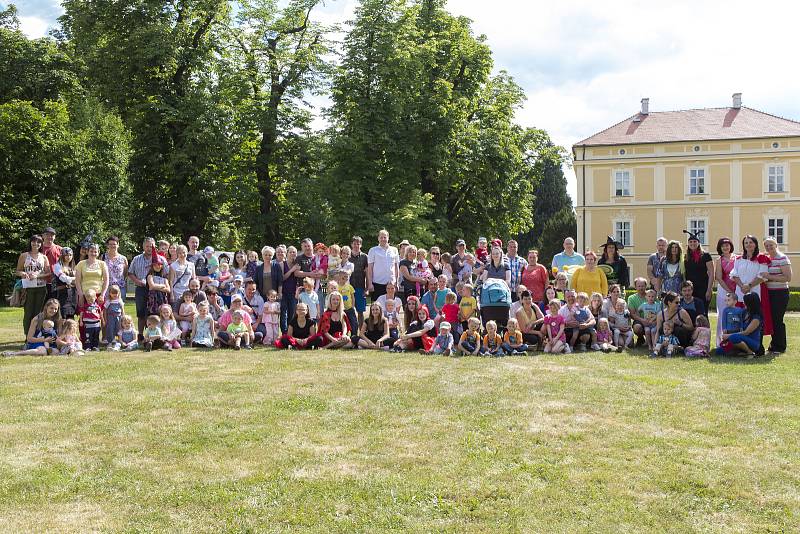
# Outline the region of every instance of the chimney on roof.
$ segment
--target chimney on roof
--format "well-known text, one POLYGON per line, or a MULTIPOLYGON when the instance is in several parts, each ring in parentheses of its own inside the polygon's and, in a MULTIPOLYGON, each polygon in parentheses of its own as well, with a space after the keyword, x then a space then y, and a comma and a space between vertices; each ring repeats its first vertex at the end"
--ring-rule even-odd
POLYGON ((742 93, 734 93, 732 96, 732 107, 735 109, 740 109, 742 106, 742 93))
POLYGON ((649 98, 642 98, 641 101, 641 112, 639 112, 643 115, 648 115, 649 113, 649 98))

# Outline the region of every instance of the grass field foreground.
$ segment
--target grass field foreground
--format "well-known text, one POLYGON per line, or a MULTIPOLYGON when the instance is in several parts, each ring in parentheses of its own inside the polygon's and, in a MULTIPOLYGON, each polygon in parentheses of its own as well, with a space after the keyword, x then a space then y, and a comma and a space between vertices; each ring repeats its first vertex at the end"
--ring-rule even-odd
MULTIPOLYGON (((169 531, 462 532, 534 531, 539 532, 797 532, 800 528, 800 424, 799 319, 788 324, 793 352, 771 359, 648 359, 642 354, 592 354, 489 358, 446 358, 359 351, 181 351, 123 354, 103 353, 81 357, 17 357, 0 360, 0 528, 4 531, 169 531)), ((19 338, 20 310, 0 309, 0 345, 19 338)))

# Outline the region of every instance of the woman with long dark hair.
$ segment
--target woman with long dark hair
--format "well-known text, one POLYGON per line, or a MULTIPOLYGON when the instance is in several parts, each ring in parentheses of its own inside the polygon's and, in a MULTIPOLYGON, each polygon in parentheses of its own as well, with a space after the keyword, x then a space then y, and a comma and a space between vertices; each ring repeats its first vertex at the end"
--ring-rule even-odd
POLYGON ((603 251, 597 265, 609 265, 612 269, 613 273, 606 278, 609 285, 616 283, 620 285, 624 289, 630 285, 630 279, 629 268, 625 258, 618 252, 625 247, 621 242, 617 241, 610 236, 607 236, 607 242, 601 246, 603 251))
POLYGON ((677 294, 680 293, 681 286, 685 280, 685 266, 683 260, 683 251, 680 242, 672 240, 668 244, 666 254, 662 259, 659 270, 661 278, 661 288, 662 294, 672 292, 677 294))
POLYGON ((23 252, 19 257, 16 268, 16 274, 22 281, 22 286, 25 291, 25 298, 23 318, 23 327, 25 335, 28 335, 31 323, 34 317, 41 312, 47 296, 46 280, 51 273, 49 261, 41 251, 43 241, 41 235, 33 235, 29 241, 28 251, 23 252))
POLYGON ((688 234, 688 247, 684 262, 685 268, 685 276, 687 281, 691 281, 693 285, 693 296, 699 299, 703 304, 703 309, 697 311, 702 315, 707 315, 711 300, 712 293, 715 275, 714 263, 713 259, 709 253, 702 249, 701 243, 699 237, 700 232, 694 233, 684 230, 684 233, 688 234))
POLYGON ((754 293, 759 296, 761 307, 761 316, 763 320, 762 335, 772 335, 773 329, 769 297, 769 293, 764 283, 767 277, 770 261, 768 256, 760 252, 758 240, 755 236, 747 235, 742 240, 743 253, 735 261, 731 274, 731 278, 736 284, 736 292, 739 302, 744 302, 744 297, 749 293, 754 293))

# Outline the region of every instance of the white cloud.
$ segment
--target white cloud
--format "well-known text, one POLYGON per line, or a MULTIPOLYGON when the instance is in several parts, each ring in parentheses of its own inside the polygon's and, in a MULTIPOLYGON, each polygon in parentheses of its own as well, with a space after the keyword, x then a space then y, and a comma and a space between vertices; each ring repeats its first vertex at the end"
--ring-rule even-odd
POLYGON ((46 19, 35 16, 20 16, 19 18, 21 31, 28 37, 34 39, 44 37, 51 26, 46 19))

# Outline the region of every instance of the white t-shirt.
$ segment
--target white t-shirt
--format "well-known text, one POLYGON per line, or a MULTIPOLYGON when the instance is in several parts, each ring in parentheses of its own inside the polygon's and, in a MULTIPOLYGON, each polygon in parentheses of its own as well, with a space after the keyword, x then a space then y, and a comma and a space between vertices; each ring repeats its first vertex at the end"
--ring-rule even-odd
POLYGON ((374 246, 369 250, 368 257, 368 264, 373 265, 373 269, 372 282, 383 285, 390 283, 396 283, 396 269, 399 264, 399 255, 397 247, 389 246, 386 250, 379 246, 374 246))
POLYGON ((181 265, 176 259, 170 266, 175 274, 175 278, 172 287, 172 291, 173 299, 177 301, 182 301, 182 296, 185 291, 188 290, 189 283, 195 276, 195 265, 187 260, 185 265, 181 265))
MULTIPOLYGON (((751 283, 760 275, 767 273, 769 266, 758 262, 745 259, 740 257, 735 260, 733 269, 730 274, 731 278, 738 277, 742 283, 747 284, 751 283)), ((744 294, 741 288, 737 284, 736 293, 741 303, 743 300, 744 294)), ((756 294, 761 295, 761 290, 759 286, 756 286, 756 294)))
MULTIPOLYGON (((387 295, 382 295, 375 300, 380 306, 385 315, 386 313, 386 305, 387 295)), ((402 302, 400 298, 396 297, 392 300, 394 300, 395 306, 393 311, 398 314, 402 308, 402 302)))
POLYGON ((253 321, 255 323, 262 313, 264 305, 264 301, 260 294, 256 291, 252 297, 248 299, 245 295, 242 300, 242 302, 245 305, 249 306, 254 312, 251 318, 253 321))

